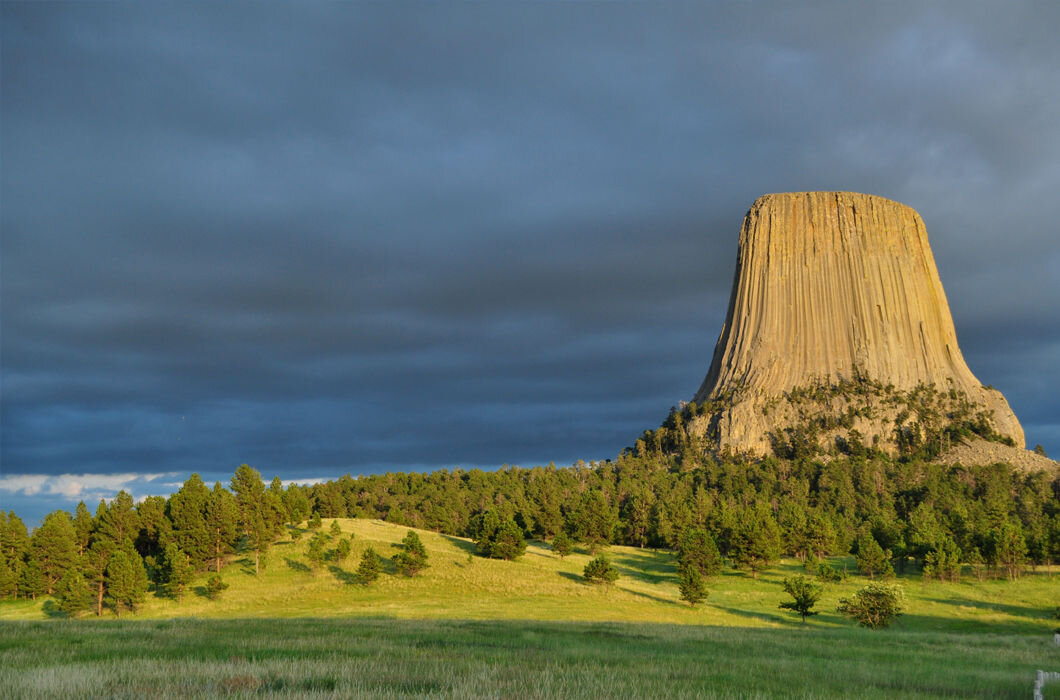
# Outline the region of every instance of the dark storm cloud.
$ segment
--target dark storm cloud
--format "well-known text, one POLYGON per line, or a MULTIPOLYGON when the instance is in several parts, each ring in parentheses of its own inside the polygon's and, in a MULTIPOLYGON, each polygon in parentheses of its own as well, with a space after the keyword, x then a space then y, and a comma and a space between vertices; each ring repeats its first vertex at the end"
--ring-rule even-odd
POLYGON ((611 457, 699 386, 724 316, 740 219, 755 196, 772 190, 847 189, 889 196, 919 209, 926 223, 966 357, 979 378, 1004 390, 1035 441, 1060 454, 1057 403, 1049 388, 1058 360, 1060 249, 1056 242, 1060 151, 1059 49, 1053 35, 1060 12, 1049 4, 885 4, 855 8, 842 4, 571 4, 261 4, 4 3, 3 10, 3 337, 3 477, 73 473, 225 474, 244 460, 287 479, 442 465, 492 465, 611 457))

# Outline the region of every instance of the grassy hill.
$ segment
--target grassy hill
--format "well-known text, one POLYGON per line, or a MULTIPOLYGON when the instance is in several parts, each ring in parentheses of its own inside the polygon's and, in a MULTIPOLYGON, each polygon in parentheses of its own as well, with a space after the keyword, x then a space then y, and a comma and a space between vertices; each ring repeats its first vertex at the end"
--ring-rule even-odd
MULTIPOLYGON (((292 617, 381 617, 411 619, 611 621, 750 627, 799 627, 797 616, 777 608, 787 598, 782 588, 783 577, 803 572, 800 561, 786 560, 753 580, 748 573, 727 570, 709 583, 709 600, 693 609, 680 600, 673 556, 668 552, 613 546, 606 550, 622 575, 613 587, 584 584, 581 573, 591 556, 582 549, 562 560, 545 543, 531 542, 524 556, 516 561, 491 560, 478 557, 470 540, 417 530, 428 551, 430 567, 413 579, 398 575, 389 560, 409 528, 374 520, 338 519, 343 536, 354 535, 352 554, 343 562, 328 561, 313 571, 306 556, 309 538, 281 540, 270 549, 266 569, 256 578, 250 558, 238 558, 221 572, 230 587, 216 602, 203 596, 206 575, 199 576, 181 602, 149 595, 135 619, 192 616, 203 618, 292 617), (372 586, 361 585, 354 573, 362 551, 370 545, 384 558, 384 574, 372 586)), ((1060 569, 1043 568, 1017 581, 995 580, 980 582, 968 577, 961 583, 922 582, 919 576, 902 577, 909 605, 898 626, 903 630, 1047 634, 1059 623, 1049 617, 1060 601, 1060 569)), ((806 623, 813 628, 849 628, 853 623, 834 612, 839 598, 849 596, 867 581, 853 574, 843 583, 828 585, 818 608, 821 614, 806 623)), ((47 619, 53 607, 47 600, 0 603, 0 619, 47 619)), ((853 561, 836 559, 833 564, 854 570, 853 561)), ((322 532, 328 532, 331 520, 325 520, 322 532)))
MULTIPOLYGON (((327 562, 315 571, 307 565, 308 536, 275 544, 262 575, 255 577, 251 558, 237 558, 221 574, 231 587, 215 602, 204 597, 204 574, 182 602, 150 596, 136 615, 74 621, 61 620, 48 600, 0 603, 0 685, 10 697, 276 695, 322 697, 632 697, 985 697, 1027 697, 1037 669, 1060 670, 1060 648, 1052 644, 1052 611, 1060 601, 1060 570, 1042 569, 1015 582, 922 583, 918 577, 901 578, 909 600, 906 614, 892 630, 864 631, 834 612, 837 601, 865 584, 860 575, 827 587, 818 616, 802 626, 795 615, 779 610, 784 576, 802 572, 799 562, 788 560, 752 580, 749 574, 729 570, 711 581, 709 601, 694 609, 679 600, 672 554, 625 547, 607 549, 622 575, 614 587, 587 585, 580 575, 590 556, 582 551, 560 560, 545 543, 530 543, 525 556, 514 562, 480 559, 469 540, 419 530, 430 557, 430 568, 413 579, 397 575, 389 558, 408 529, 379 521, 339 519, 344 536, 354 533, 354 550, 346 562, 327 562), (370 545, 386 559, 383 576, 371 586, 362 585, 353 574, 362 551, 370 545)), ((1060 697, 1056 687, 1046 686, 1046 697, 1060 697)))

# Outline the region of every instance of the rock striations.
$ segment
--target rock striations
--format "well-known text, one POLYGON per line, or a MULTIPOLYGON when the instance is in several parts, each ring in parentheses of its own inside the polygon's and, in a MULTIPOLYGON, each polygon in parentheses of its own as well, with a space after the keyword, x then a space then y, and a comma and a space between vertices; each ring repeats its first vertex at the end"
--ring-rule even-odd
POLYGON ((997 433, 1023 448, 1023 430, 1001 393, 980 384, 964 362, 922 219, 912 208, 880 197, 847 192, 806 192, 764 195, 755 201, 742 223, 735 277, 726 319, 709 371, 694 401, 711 406, 708 414, 697 417, 697 432, 707 433, 720 448, 767 454, 786 429, 813 415, 793 397, 806 396, 806 387, 832 387, 816 395, 838 419, 814 418, 815 439, 831 440, 840 433, 849 433, 893 452, 901 427, 916 421, 918 408, 887 397, 925 391, 937 397, 934 409, 946 412, 954 400, 974 409, 997 433), (868 399, 856 386, 875 386, 868 399), (863 395, 856 403, 849 398, 852 392, 863 395), (836 391, 836 386, 854 387, 852 391, 836 391))

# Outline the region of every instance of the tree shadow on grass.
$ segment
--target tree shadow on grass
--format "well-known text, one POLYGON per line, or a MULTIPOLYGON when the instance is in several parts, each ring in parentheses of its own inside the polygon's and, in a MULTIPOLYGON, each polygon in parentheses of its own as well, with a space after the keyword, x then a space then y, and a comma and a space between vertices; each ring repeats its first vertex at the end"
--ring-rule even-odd
POLYGON ((478 548, 474 542, 469 541, 449 535, 444 535, 443 533, 442 538, 463 551, 474 555, 478 553, 478 548))
POLYGON ((287 566, 291 569, 299 572, 308 573, 312 571, 308 566, 303 563, 288 557, 284 559, 287 566))
POLYGON ((622 554, 613 558, 612 561, 622 574, 629 577, 654 584, 673 581, 677 574, 677 570, 672 561, 659 561, 658 557, 622 554))
POLYGON ((256 575, 254 560, 249 557, 243 557, 232 562, 240 566, 242 573, 253 576, 256 575))
POLYGON ((349 572, 336 565, 332 565, 328 567, 328 571, 339 581, 346 585, 354 585, 362 582, 359 576, 354 573, 349 572))
POLYGON ((582 584, 588 584, 583 576, 574 573, 568 572, 558 572, 559 576, 566 579, 582 584))

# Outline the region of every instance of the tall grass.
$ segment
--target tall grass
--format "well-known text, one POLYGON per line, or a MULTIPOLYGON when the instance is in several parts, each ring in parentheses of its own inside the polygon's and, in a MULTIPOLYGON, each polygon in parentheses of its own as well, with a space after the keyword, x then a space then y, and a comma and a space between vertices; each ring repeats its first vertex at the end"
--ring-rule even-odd
POLYGON ((96 624, 24 622, 0 624, 0 687, 6 697, 191 696, 274 693, 282 695, 396 697, 428 695, 435 697, 822 697, 1027 697, 1036 669, 1060 660, 1048 637, 1033 636, 806 629, 780 630, 615 623, 577 623, 510 621, 430 621, 306 618, 286 620, 229 620, 109 621, 96 624))

